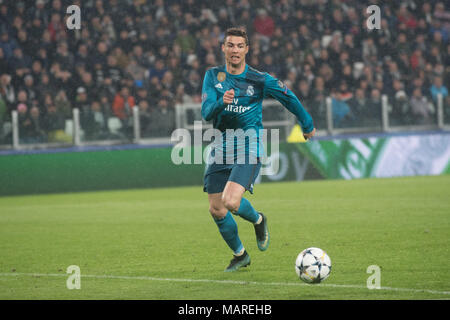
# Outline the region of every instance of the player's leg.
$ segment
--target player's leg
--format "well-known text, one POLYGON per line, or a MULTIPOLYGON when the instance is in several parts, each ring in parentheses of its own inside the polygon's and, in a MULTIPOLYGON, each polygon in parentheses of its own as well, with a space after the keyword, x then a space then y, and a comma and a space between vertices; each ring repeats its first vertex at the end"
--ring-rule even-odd
POLYGON ((238 228, 233 216, 230 212, 224 205, 222 201, 222 193, 215 193, 213 194, 208 194, 208 199, 210 205, 209 210, 217 226, 222 237, 233 252, 233 258, 228 266, 225 270, 226 272, 235 271, 241 267, 245 267, 250 264, 250 257, 246 251, 238 235, 238 228))
POLYGON ((238 234, 238 228, 233 216, 224 205, 222 201, 222 192, 224 189, 231 171, 231 168, 221 167, 220 168, 216 165, 208 168, 204 178, 204 191, 208 192, 209 210, 217 226, 222 237, 233 252, 233 258, 225 271, 234 271, 250 264, 250 258, 248 254, 245 250, 238 234))
POLYGON ((242 217, 244 219, 255 224, 256 223, 260 222, 261 218, 259 214, 252 206, 246 198, 242 197, 246 190, 244 186, 236 182, 229 180, 226 185, 224 191, 222 195, 222 200, 225 207, 232 213, 242 217))
POLYGON ((270 238, 267 225, 267 219, 265 215, 256 211, 251 204, 243 195, 248 190, 251 194, 253 191, 253 185, 259 173, 261 163, 251 164, 235 165, 233 168, 228 181, 223 192, 222 199, 225 207, 231 212, 254 224, 258 248, 262 251, 266 250, 269 246, 270 238))
POLYGON ((239 237, 237 225, 233 217, 221 201, 222 193, 215 193, 213 194, 208 194, 209 206, 209 210, 215 222, 216 223, 223 238, 235 255, 238 255, 242 253, 244 249, 243 245, 239 237))

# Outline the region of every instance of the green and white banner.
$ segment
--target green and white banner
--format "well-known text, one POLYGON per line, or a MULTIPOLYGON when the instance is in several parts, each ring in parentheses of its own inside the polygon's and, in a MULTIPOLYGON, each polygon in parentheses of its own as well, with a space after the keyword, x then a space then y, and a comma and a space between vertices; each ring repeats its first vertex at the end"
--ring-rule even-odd
POLYGON ((321 140, 313 140, 307 143, 299 143, 295 144, 321 174, 324 178, 333 179, 347 179, 377 177, 412 176, 419 175, 436 175, 450 173, 450 134, 424 134, 400 136, 377 137, 321 140))
MULTIPOLYGON (((0 196, 8 195, 117 189, 191 186, 202 186, 205 163, 176 165, 171 161, 172 147, 153 148, 142 146, 129 147, 99 148, 92 150, 48 150, 25 153, 0 154, 0 196)), ((257 183, 322 179, 348 179, 378 177, 450 174, 450 133, 423 134, 412 135, 371 137, 366 138, 324 139, 314 139, 305 143, 280 143, 275 152, 270 146, 270 161, 262 166, 267 174, 258 176, 257 183), (273 170, 273 162, 278 163, 277 170, 273 170)), ((189 154, 194 155, 196 149, 192 147, 189 154)))

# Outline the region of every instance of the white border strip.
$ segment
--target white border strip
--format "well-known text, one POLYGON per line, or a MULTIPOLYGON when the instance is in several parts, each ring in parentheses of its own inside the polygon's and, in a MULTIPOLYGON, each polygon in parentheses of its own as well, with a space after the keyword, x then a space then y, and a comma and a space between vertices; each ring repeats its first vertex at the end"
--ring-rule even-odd
MULTIPOLYGON (((364 289, 369 290, 366 286, 354 285, 332 284, 323 283, 321 284, 312 285, 300 282, 261 282, 249 281, 227 280, 199 279, 168 278, 161 278, 145 276, 126 276, 104 275, 85 275, 81 274, 80 277, 86 278, 101 279, 139 280, 154 281, 180 282, 201 283, 231 284, 233 285, 254 285, 277 286, 298 286, 321 287, 344 288, 364 289)), ((443 291, 424 289, 396 288, 390 287, 380 287, 380 289, 371 289, 374 290, 380 290, 404 292, 417 293, 426 293, 433 294, 450 295, 450 291, 443 291)), ((20 276, 43 277, 67 277, 71 274, 55 274, 33 273, 0 273, 0 277, 16 277, 20 276)))

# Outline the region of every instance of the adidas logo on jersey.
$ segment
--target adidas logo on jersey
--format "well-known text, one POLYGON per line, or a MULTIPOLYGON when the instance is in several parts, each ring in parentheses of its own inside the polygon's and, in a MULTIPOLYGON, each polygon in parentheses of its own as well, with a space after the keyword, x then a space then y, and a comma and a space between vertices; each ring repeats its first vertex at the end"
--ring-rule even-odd
POLYGON ((222 83, 219 83, 215 85, 216 88, 223 89, 222 85, 220 84, 222 83))

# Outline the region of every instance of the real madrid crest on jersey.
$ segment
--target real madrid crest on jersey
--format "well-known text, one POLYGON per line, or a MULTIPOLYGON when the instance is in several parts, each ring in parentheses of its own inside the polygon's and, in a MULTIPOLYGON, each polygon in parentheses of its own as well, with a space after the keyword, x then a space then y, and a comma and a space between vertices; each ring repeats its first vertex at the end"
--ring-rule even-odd
POLYGON ((219 82, 223 82, 226 78, 226 76, 225 72, 219 72, 217 75, 217 79, 219 82))
POLYGON ((254 93, 254 89, 252 85, 249 85, 246 92, 247 96, 252 96, 254 93))

